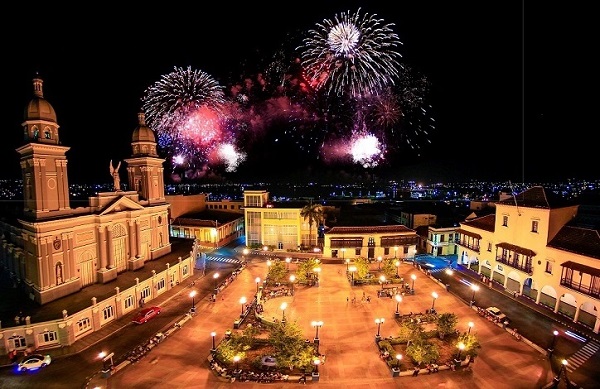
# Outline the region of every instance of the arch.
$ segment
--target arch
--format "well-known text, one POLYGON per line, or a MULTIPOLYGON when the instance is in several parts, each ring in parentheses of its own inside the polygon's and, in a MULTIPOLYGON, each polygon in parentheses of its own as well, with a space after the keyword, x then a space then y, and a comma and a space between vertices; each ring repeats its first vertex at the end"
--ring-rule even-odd
POLYGON ((63 274, 63 266, 62 262, 58 262, 55 266, 55 271, 56 285, 60 285, 60 284, 64 283, 63 274))

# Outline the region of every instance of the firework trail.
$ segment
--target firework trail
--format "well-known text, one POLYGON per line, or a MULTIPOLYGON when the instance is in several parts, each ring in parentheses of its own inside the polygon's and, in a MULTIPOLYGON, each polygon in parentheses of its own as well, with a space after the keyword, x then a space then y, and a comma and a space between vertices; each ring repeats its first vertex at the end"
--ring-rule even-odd
POLYGON ((375 14, 371 15, 367 14, 360 15, 360 7, 354 15, 349 12, 334 15, 334 20, 326 19, 321 23, 316 24, 316 28, 309 30, 307 36, 300 47, 303 64, 306 71, 306 75, 314 89, 323 90, 328 94, 349 94, 353 96, 363 96, 376 93, 383 88, 392 84, 398 77, 402 67, 399 61, 402 56, 397 50, 402 43, 392 29, 394 24, 386 23, 375 14))
POLYGON ((222 143, 230 142, 233 135, 222 131, 220 114, 225 101, 225 95, 222 88, 216 80, 203 71, 175 67, 173 72, 161 76, 160 80, 147 88, 142 99, 143 107, 149 126, 157 132, 159 146, 172 156, 172 165, 184 165, 190 169, 201 168, 207 163, 209 154, 222 143))

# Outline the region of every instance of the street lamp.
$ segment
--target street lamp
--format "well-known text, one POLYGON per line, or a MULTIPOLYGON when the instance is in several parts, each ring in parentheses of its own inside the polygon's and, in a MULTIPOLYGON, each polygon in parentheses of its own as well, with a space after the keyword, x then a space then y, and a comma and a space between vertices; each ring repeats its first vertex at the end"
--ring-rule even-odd
POLYGON ((220 276, 218 272, 216 273, 214 273, 213 278, 215 282, 214 283, 215 294, 217 294, 218 290, 217 289, 217 280, 219 277, 220 276))
POLYGON ((459 342, 457 346, 459 350, 458 352, 457 359, 459 361, 460 361, 461 353, 465 348, 465 344, 463 342, 459 342))
POLYGON ((473 290, 471 302, 471 306, 473 306, 475 303, 475 293, 479 290, 479 286, 475 284, 472 284, 471 287, 472 291, 473 290))
POLYGON ((235 364, 235 369, 236 371, 239 370, 239 362, 241 358, 239 355, 235 355, 233 358, 233 360, 235 364))
POLYGON ((319 273, 321 272, 321 268, 320 267, 316 267, 312 269, 315 274, 315 281, 318 286, 319 280, 319 273))
POLYGON ((98 354, 98 358, 102 360, 103 362, 103 372, 109 372, 112 368, 114 363, 113 361, 114 353, 109 354, 104 351, 103 351, 98 354), (109 361, 109 365, 107 367, 106 362, 109 361))
POLYGON ((397 266, 396 278, 399 278, 399 270, 400 262, 401 261, 397 260, 395 262, 396 268, 397 266))
POLYGON ((214 353, 216 352, 216 348, 215 341, 216 332, 211 332, 212 342, 212 344, 211 353, 215 354, 214 353))
POLYGON ((280 309, 282 310, 282 324, 285 324, 286 321, 285 316, 285 309, 287 308, 287 304, 288 303, 284 302, 280 305, 280 309))
POLYGON ((417 278, 415 274, 413 274, 411 275, 412 283, 412 289, 411 289, 414 294, 414 286, 416 278, 417 278))
POLYGON ((198 292, 194 290, 192 291, 191 291, 189 295, 192 299, 192 311, 195 311, 195 296, 197 293, 198 292))
MULTIPOLYGON (((345 253, 346 249, 344 248, 341 249, 343 257, 343 261, 345 261, 345 253)), ((346 263, 348 263, 347 261, 346 263)))
POLYGON ((320 343, 319 334, 319 328, 323 326, 323 321, 312 321, 311 324, 316 330, 315 335, 314 342, 316 345, 316 352, 318 356, 319 354, 319 347, 320 343))
POLYGON ((381 287, 382 291, 384 289, 384 285, 386 281, 386 277, 383 275, 380 276, 381 287))
POLYGON ((247 301, 246 297, 241 297, 240 299, 241 309, 241 313, 240 317, 243 317, 244 315, 244 305, 245 305, 247 301))
POLYGON ((314 358, 313 361, 314 367, 315 365, 314 374, 317 375, 319 374, 319 372, 318 368, 320 363, 320 359, 318 358, 314 358))
POLYGON ((432 292, 433 301, 432 304, 431 312, 434 313, 435 311, 434 307, 436 299, 439 297, 437 293, 436 292, 432 292))
POLYGON ((399 308, 399 304, 402 300, 402 298, 400 294, 396 294, 395 296, 396 304, 396 309, 395 316, 398 317, 400 316, 399 308))
POLYGON ((286 263, 286 270, 290 271, 289 270, 290 263, 291 261, 291 259, 292 258, 288 257, 285 259, 286 263))
POLYGON ((375 321, 378 327, 376 337, 379 338, 380 336, 380 332, 381 324, 386 320, 383 318, 376 318, 375 321))
POLYGON ((259 289, 259 285, 261 281, 260 277, 256 277, 255 281, 256 283, 256 291, 258 294, 259 289))
POLYGON ((357 270, 357 268, 356 266, 352 266, 349 269, 350 274, 351 272, 351 285, 354 286, 354 274, 357 270))
POLYGON ((453 270, 451 269, 446 269, 445 272, 447 275, 452 276, 453 274, 453 270))
POLYGON ((397 257, 398 246, 394 246, 394 258, 398 258, 397 257))
POLYGON ((345 259, 346 267, 346 271, 350 270, 348 269, 349 267, 350 259, 345 259))
POLYGON ((380 256, 377 257, 378 265, 378 270, 381 270, 381 267, 382 257, 380 256))
POLYGON ((468 323, 468 333, 466 334, 470 334, 471 330, 474 325, 475 324, 471 321, 469 322, 468 323))
POLYGON ((552 340, 551 345, 548 350, 549 352, 548 356, 551 358, 554 350, 557 338, 557 337, 559 334, 560 333, 556 330, 553 331, 553 336, 552 340))
POLYGON ((293 297, 294 293, 294 285, 296 277, 293 273, 289 278, 291 285, 291 294, 293 297))
POLYGON ((399 368, 401 359, 402 359, 402 355, 400 354, 398 354, 396 355, 397 365, 396 364, 397 368, 399 368))

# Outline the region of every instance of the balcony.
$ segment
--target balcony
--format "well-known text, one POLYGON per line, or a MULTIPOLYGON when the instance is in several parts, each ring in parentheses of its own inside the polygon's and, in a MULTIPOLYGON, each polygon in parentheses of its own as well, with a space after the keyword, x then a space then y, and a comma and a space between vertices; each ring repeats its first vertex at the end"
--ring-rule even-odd
POLYGON ((579 282, 574 282, 573 280, 566 278, 561 278, 560 285, 597 299, 600 298, 600 290, 597 288, 593 291, 589 285, 583 285, 579 282))
POLYGON ((496 261, 508 266, 526 273, 529 275, 533 275, 533 267, 529 261, 523 264, 519 263, 519 261, 515 260, 510 260, 504 257, 500 256, 496 257, 496 261))
POLYGON ((456 244, 458 245, 477 252, 478 254, 480 251, 480 246, 477 240, 477 243, 470 242, 467 240, 462 240, 458 241, 457 239, 456 244))

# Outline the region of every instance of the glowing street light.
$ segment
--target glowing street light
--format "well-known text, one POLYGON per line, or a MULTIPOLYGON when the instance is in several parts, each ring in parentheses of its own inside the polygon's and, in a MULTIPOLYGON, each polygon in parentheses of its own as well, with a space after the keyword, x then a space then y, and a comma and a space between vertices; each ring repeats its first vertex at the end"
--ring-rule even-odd
POLYGON ((241 358, 239 355, 235 355, 233 358, 233 360, 235 364, 235 370, 239 370, 239 362, 241 358))
POLYGON ((397 269, 395 270, 397 270, 396 274, 396 278, 399 278, 399 271, 400 261, 398 260, 396 260, 395 263, 397 269))
POLYGON ((381 270, 381 267, 382 257, 380 256, 377 257, 378 265, 378 270, 381 270))
POLYGON ((436 299, 439 297, 437 293, 436 292, 432 292, 432 295, 433 299, 431 311, 432 313, 435 312, 434 306, 435 304, 436 299))
POLYGON ((552 332, 553 336, 551 345, 548 350, 549 352, 548 356, 551 358, 554 351, 555 346, 559 333, 556 329, 552 332))
POLYGON ((474 324, 471 320, 469 323, 468 321, 468 333, 466 334, 470 334, 472 327, 473 329, 474 324))
POLYGON ((348 269, 349 267, 350 259, 345 259, 346 267, 346 271, 350 270, 348 269))
POLYGON ((296 277, 293 273, 289 278, 291 285, 291 294, 293 297, 294 293, 294 285, 296 277))
POLYGON ((345 261, 345 253, 346 249, 344 248, 341 249, 341 250, 343 257, 343 261, 345 261))
POLYGON ((382 291, 384 289, 384 285, 386 281, 386 277, 383 275, 382 274, 379 278, 381 283, 381 287, 382 291))
POLYGON ((415 274, 413 274, 411 275, 412 283, 412 289, 411 289, 414 294, 414 286, 416 278, 417 278, 415 274))
POLYGON ((475 293, 479 290, 479 286, 475 284, 472 284, 471 287, 472 291, 473 290, 471 302, 471 306, 473 306, 475 303, 475 293))
POLYGON ((216 332, 212 331, 214 332, 211 332, 212 341, 212 345, 211 352, 212 353, 214 354, 216 351, 216 344, 215 342, 216 332))
POLYGON ((261 281, 260 277, 256 277, 255 281, 256 283, 256 291, 258 294, 259 289, 259 285, 261 281))
POLYGON ((319 374, 319 370, 318 369, 320 362, 321 362, 319 358, 314 358, 313 361, 314 366, 315 366, 314 370, 314 374, 317 375, 319 374))
POLYGON ((216 273, 214 273, 213 278, 215 282, 214 283, 215 294, 217 294, 218 290, 217 289, 218 284, 216 283, 219 281, 217 281, 220 275, 218 272, 216 273))
POLYGON ((280 305, 280 309, 282 310, 282 324, 285 324, 286 320, 285 315, 285 309, 287 308, 287 304, 288 303, 284 302, 280 305))
POLYGON ((400 354, 398 354, 396 355, 397 365, 396 364, 397 368, 399 368, 401 359, 402 359, 402 355, 400 354))
POLYGON ((457 359, 459 361, 460 361, 461 353, 465 348, 465 344, 463 342, 459 342, 457 346, 459 350, 458 352, 457 359))
POLYGON ((197 293, 198 292, 194 290, 192 291, 191 291, 189 295, 192 299, 192 310, 195 310, 195 297, 197 293))
POLYGON ((375 321, 378 327, 376 337, 380 338, 380 332, 381 324, 384 323, 385 319, 383 318, 376 318, 375 321))
POLYGON ((402 296, 400 294, 396 294, 395 296, 396 304, 396 309, 395 316, 398 317, 400 316, 399 308, 399 304, 402 300, 402 296))
POLYGON ((353 287, 354 283, 354 274, 357 270, 357 268, 356 266, 351 266, 349 269, 350 274, 351 272, 351 284, 353 287))
POLYGON ((286 263, 286 270, 290 271, 289 270, 290 264, 291 263, 291 259, 290 257, 286 257, 285 261, 286 263))
POLYGON ((245 305, 247 301, 246 297, 241 297, 240 299, 241 309, 241 313, 240 317, 243 317, 244 315, 244 305, 245 305))
POLYGON ((394 246, 394 258, 398 258, 397 257, 398 246, 394 246))
POLYGON ((319 347, 320 343, 319 334, 319 328, 323 326, 323 321, 312 321, 311 324, 316 330, 315 335, 314 342, 316 345, 316 352, 319 356, 319 347))

